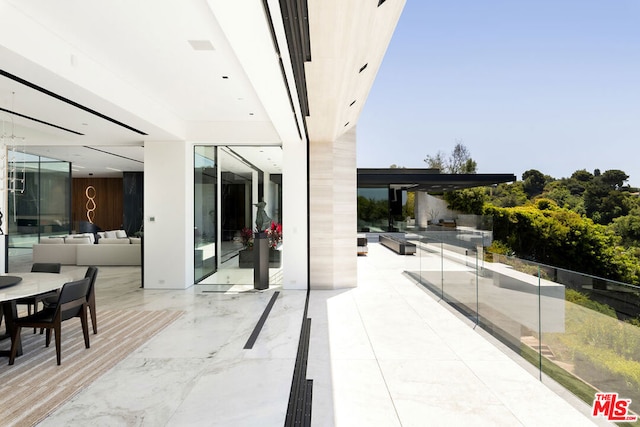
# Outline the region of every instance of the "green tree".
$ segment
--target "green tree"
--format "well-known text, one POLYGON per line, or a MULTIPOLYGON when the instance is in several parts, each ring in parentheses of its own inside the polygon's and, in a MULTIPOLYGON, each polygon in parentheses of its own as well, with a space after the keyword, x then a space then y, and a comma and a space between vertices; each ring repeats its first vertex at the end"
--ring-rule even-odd
POLYGON ((444 193, 443 198, 447 202, 450 209, 469 214, 483 215, 484 205, 487 198, 485 188, 481 187, 474 188, 451 191, 444 193))
POLYGON ((406 202, 403 206, 403 217, 406 218, 408 217, 413 218, 415 217, 415 192, 411 191, 407 193, 407 198, 406 202))
POLYGON ((448 157, 444 152, 439 151, 433 156, 427 155, 424 161, 428 166, 430 168, 438 169, 444 173, 457 174, 472 174, 477 172, 477 164, 471 157, 470 152, 466 146, 459 141, 457 141, 451 153, 448 157))
POLYGON ((571 178, 577 181, 582 182, 590 182, 594 177, 594 175, 586 170, 587 169, 582 169, 574 172, 571 176, 571 178))
POLYGON ((527 204, 528 198, 524 190, 522 180, 514 183, 506 183, 500 184, 495 187, 491 188, 490 194, 488 202, 496 206, 503 207, 513 207, 527 204))
POLYGON ((526 194, 531 198, 537 195, 541 194, 544 189, 547 179, 544 174, 537 170, 533 169, 524 172, 522 176, 523 184, 523 188, 526 194))
POLYGON ((604 184, 609 186, 613 190, 618 190, 622 188, 624 184, 624 182, 628 180, 629 176, 624 172, 620 170, 607 170, 601 175, 601 179, 604 184))
POLYGON ((542 196, 553 200, 561 207, 570 209, 580 214, 585 214, 584 203, 583 199, 581 196, 573 194, 570 183, 574 180, 570 179, 553 181, 545 185, 545 187, 542 196))
POLYGON ((640 247, 640 208, 636 208, 627 215, 618 217, 614 219, 610 226, 613 231, 622 238, 623 243, 629 246, 633 246, 640 247))
POLYGON ((430 168, 434 169, 438 169, 441 171, 447 171, 447 164, 446 155, 443 151, 438 151, 435 156, 427 155, 424 161, 428 166, 430 168))
POLYGON ((626 191, 621 191, 624 183, 628 178, 627 174, 619 170, 608 170, 601 174, 596 170, 598 172, 590 182, 586 184, 583 196, 586 215, 594 220, 594 222, 601 224, 609 224, 615 218, 629 214, 633 202, 629 200, 630 194, 626 191))
POLYGON ((477 166, 476 162, 472 160, 470 151, 459 140, 454 147, 450 157, 448 173, 466 173, 464 174, 472 173, 476 173, 477 166))

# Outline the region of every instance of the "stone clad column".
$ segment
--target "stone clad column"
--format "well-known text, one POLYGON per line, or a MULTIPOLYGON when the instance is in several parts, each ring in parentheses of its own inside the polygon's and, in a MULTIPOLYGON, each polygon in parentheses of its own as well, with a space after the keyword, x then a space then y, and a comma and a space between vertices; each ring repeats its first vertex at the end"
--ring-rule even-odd
POLYGON ((416 226, 422 229, 426 229, 428 224, 429 216, 427 210, 427 193, 423 191, 415 191, 415 198, 414 213, 416 222, 416 226))
POLYGON ((310 233, 310 289, 337 289, 357 286, 357 181, 355 127, 334 141, 311 141, 309 145, 310 161, 309 165, 310 233))

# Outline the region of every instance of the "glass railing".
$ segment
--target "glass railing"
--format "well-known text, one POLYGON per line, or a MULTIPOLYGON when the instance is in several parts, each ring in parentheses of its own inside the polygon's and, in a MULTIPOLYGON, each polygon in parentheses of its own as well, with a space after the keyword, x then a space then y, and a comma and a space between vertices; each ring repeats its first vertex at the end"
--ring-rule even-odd
POLYGON ((403 237, 417 246, 415 256, 405 257, 405 274, 429 290, 437 298, 449 304, 509 347, 537 368, 541 382, 551 378, 591 405, 597 392, 616 392, 620 398, 631 399, 630 411, 640 414, 640 287, 501 255, 484 253, 483 248, 489 245, 491 233, 470 228, 465 229, 409 231, 403 237))

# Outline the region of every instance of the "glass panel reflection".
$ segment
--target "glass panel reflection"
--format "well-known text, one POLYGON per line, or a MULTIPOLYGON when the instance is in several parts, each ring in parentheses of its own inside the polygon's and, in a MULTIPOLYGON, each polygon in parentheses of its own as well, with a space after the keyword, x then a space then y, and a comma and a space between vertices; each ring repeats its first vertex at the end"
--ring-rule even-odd
POLYGON ((217 183, 216 154, 215 147, 195 147, 194 154, 194 276, 196 283, 216 272, 216 240, 217 220, 216 205, 217 183))

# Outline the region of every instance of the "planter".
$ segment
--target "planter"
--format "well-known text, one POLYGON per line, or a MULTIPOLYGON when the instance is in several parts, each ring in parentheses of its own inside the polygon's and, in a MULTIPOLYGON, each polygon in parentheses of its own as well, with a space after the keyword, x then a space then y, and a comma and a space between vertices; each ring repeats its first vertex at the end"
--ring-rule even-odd
POLYGON ((253 268, 254 261, 253 250, 251 249, 246 248, 241 250, 240 250, 238 254, 239 258, 239 268, 253 268))
POLYGON ((270 248, 269 249, 269 267, 272 268, 280 268, 281 266, 281 258, 282 252, 276 249, 270 248))
MULTIPOLYGON (((243 249, 238 252, 239 260, 239 268, 254 268, 254 255, 252 249, 243 249)), ((281 268, 281 260, 282 252, 275 249, 269 248, 269 268, 281 268)))

